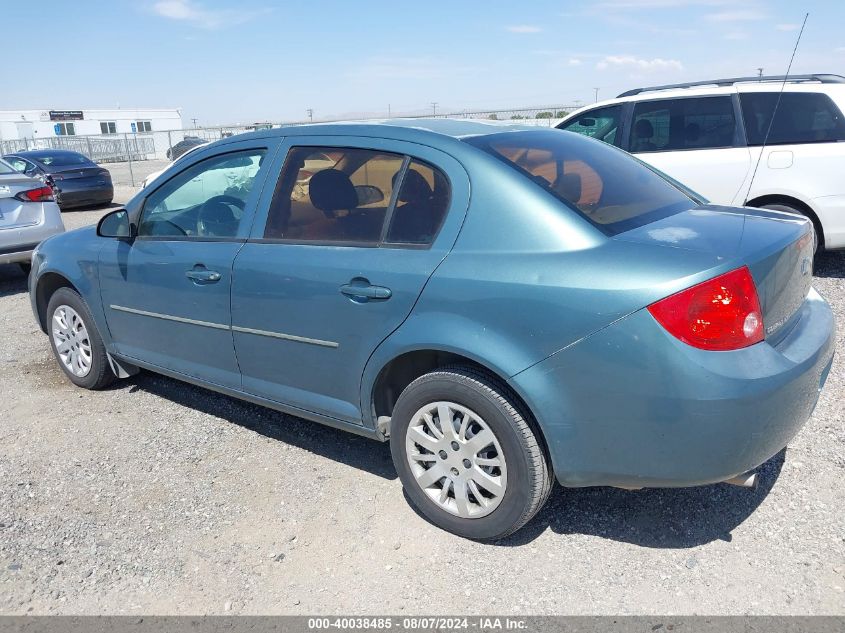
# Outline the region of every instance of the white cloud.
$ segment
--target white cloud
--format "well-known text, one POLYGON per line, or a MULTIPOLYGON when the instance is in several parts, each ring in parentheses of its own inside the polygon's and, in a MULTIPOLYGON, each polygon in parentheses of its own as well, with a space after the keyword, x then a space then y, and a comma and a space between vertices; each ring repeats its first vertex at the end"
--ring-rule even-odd
POLYGON ((542 31, 540 27, 532 25, 513 25, 506 27, 506 30, 513 33, 527 34, 538 33, 542 31))
POLYGON ((683 66, 681 62, 677 60, 660 58, 646 59, 640 58, 630 55, 620 55, 616 56, 606 56, 596 64, 596 69, 603 70, 610 68, 616 68, 627 69, 648 72, 667 70, 683 70, 683 66))
POLYGON ((762 20, 766 18, 766 14, 761 11, 752 9, 740 9, 738 10, 730 10, 709 14, 705 16, 707 20, 718 22, 728 22, 757 21, 762 20))
POLYGON ((740 29, 729 31, 723 35, 723 38, 727 40, 738 41, 749 39, 749 36, 747 32, 740 29))
POLYGON ((777 24, 776 29, 780 31, 795 31, 800 29, 801 25, 794 23, 786 23, 782 24, 777 24))
POLYGON ((191 0, 159 0, 152 5, 152 11, 159 16, 170 19, 185 22, 197 27, 213 30, 244 23, 270 11, 272 9, 259 9, 255 10, 241 9, 210 9, 198 2, 191 0))
POLYGON ((578 66, 582 65, 582 61, 580 59, 576 58, 570 58, 567 63, 570 66, 578 66))

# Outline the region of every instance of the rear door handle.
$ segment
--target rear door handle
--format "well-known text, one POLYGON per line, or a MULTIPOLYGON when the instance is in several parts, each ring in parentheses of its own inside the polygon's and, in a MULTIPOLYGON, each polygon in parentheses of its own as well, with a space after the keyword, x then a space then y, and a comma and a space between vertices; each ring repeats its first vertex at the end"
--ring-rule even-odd
POLYGON ((359 302, 364 302, 372 300, 387 300, 392 296, 392 292, 389 288, 381 286, 371 285, 368 280, 361 278, 354 278, 349 284, 345 284, 340 287, 340 292, 354 301, 359 302))
POLYGON ((194 269, 186 271, 186 276, 196 282, 205 283, 213 283, 218 281, 222 278, 219 272, 202 268, 195 267, 194 269))

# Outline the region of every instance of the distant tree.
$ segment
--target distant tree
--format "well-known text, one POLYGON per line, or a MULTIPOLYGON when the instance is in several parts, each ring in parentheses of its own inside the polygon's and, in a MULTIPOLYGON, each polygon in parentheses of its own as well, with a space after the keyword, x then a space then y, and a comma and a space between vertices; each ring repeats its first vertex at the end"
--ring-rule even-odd
POLYGON ((498 120, 498 117, 496 113, 492 113, 488 118, 490 120, 498 120))
POLYGON ((518 115, 514 115, 510 118, 513 120, 517 120, 524 119, 525 117, 521 115, 517 114, 518 115))
POLYGON ((560 110, 556 112, 555 117, 558 118, 562 118, 568 115, 569 113, 568 111, 564 110, 560 110))
POLYGON ((536 116, 537 119, 549 119, 554 118, 554 114, 552 112, 548 111, 542 111, 544 112, 539 112, 536 116))

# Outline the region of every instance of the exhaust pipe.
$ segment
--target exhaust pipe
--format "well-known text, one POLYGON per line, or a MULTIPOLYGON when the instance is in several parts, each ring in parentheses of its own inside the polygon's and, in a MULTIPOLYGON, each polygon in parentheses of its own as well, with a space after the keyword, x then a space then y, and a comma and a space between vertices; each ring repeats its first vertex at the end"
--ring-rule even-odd
POLYGON ((736 476, 723 482, 724 483, 747 488, 756 488, 758 481, 758 477, 757 472, 749 471, 747 472, 736 476))

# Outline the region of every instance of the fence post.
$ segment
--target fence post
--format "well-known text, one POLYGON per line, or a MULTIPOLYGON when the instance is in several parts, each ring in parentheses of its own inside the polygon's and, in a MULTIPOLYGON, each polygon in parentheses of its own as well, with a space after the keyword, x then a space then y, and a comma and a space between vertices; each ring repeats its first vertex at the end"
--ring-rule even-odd
POLYGON ((91 140, 90 136, 86 136, 87 145, 88 153, 88 158, 93 160, 93 154, 91 140))
POLYGON ((172 156, 172 144, 171 131, 167 130, 168 142, 168 148, 170 152, 170 156, 172 156))
POLYGON ((134 189, 135 186, 133 168, 132 163, 131 150, 128 141, 128 135, 124 132, 124 137, 125 145, 127 152, 128 162, 130 175, 131 185, 134 189))

